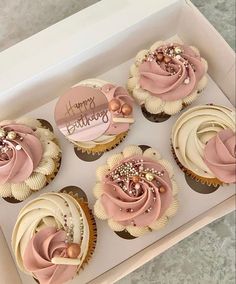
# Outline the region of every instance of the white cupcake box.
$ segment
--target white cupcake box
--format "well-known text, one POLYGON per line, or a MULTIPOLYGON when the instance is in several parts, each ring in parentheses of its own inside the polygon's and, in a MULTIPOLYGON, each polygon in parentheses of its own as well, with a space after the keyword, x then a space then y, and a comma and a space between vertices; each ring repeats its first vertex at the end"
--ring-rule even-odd
MULTIPOLYGON (((92 6, 75 14, 68 18, 0 53, 1 74, 0 79, 0 120, 27 114, 49 120, 53 126, 62 146, 63 156, 60 172, 55 179, 46 189, 33 195, 26 201, 16 204, 10 204, 0 199, 0 224, 10 247, 11 233, 19 211, 25 203, 46 191, 59 190, 66 185, 78 185, 87 193, 91 208, 95 201, 92 190, 95 180, 95 171, 97 166, 103 164, 110 154, 108 153, 95 162, 83 162, 75 156, 72 145, 64 139, 56 128, 53 117, 54 107, 58 96, 62 95, 70 86, 85 78, 96 77, 119 84, 125 85, 133 58, 139 50, 149 47, 156 40, 174 38, 198 47, 202 55, 209 63, 209 83, 204 93, 193 105, 208 103, 222 104, 232 108, 235 103, 234 91, 235 56, 233 51, 219 34, 190 1, 176 0, 112 0, 103 0, 92 6)), ((94 256, 86 267, 72 283, 113 283, 194 232, 213 221, 235 210, 234 186, 221 187, 213 193, 204 195, 196 192, 189 188, 182 173, 174 161, 170 148, 170 137, 171 127, 179 114, 160 124, 152 123, 144 118, 139 107, 135 107, 136 122, 125 141, 111 153, 120 152, 126 144, 145 144, 156 148, 173 164, 177 182, 181 190, 179 194, 180 207, 177 214, 162 231, 151 233, 134 240, 125 240, 120 238, 110 230, 106 222, 97 220, 98 240, 94 256)), ((13 276, 4 269, 0 260, 1 283, 21 283, 13 280, 13 276)), ((24 284, 36 283, 32 278, 19 272, 19 277, 24 284)), ((1 249, 0 256, 1 261, 5 258, 1 249)))

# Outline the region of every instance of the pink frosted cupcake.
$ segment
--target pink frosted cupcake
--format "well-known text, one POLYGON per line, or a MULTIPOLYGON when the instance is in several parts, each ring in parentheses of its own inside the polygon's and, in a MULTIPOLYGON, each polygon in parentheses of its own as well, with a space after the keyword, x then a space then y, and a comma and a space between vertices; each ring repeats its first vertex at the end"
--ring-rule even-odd
POLYGON ((55 176, 59 169, 61 156, 61 150, 52 131, 44 126, 40 120, 29 118, 21 118, 14 121, 4 121, 0 122, 0 196, 4 198, 13 198, 16 200, 20 201, 24 200, 34 192, 44 188, 55 176))
POLYGON ((153 115, 161 116, 166 115, 173 115, 181 111, 183 107, 190 104, 197 99, 207 82, 206 74, 207 70, 207 61, 201 57, 199 51, 194 47, 176 43, 166 43, 162 41, 158 41, 151 46, 149 50, 143 50, 138 53, 133 64, 130 69, 130 77, 128 81, 128 88, 130 92, 136 100, 141 106, 144 111, 153 115))
POLYGON ((170 218, 176 213, 178 206, 177 198, 176 197, 178 190, 173 174, 173 169, 169 162, 161 158, 160 154, 155 149, 145 147, 144 152, 140 146, 127 146, 122 153, 113 155, 108 158, 106 165, 100 166, 97 170, 97 182, 94 188, 94 194, 97 199, 94 208, 96 217, 108 221, 108 224, 113 231, 118 232, 126 230, 132 236, 137 237, 153 230, 158 230, 165 226, 170 218))

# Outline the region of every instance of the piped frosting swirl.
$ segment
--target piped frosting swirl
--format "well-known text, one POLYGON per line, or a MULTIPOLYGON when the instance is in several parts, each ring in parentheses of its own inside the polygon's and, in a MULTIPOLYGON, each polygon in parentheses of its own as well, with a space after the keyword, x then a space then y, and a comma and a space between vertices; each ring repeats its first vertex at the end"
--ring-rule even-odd
POLYGON ((171 216, 175 214, 177 207, 177 200, 173 197, 177 194, 176 185, 173 179, 173 171, 172 167, 167 161, 160 158, 160 154, 155 150, 150 148, 142 152, 141 148, 137 146, 129 146, 124 149, 123 154, 119 154, 112 156, 108 159, 107 165, 97 169, 97 176, 99 180, 94 189, 94 194, 98 199, 95 205, 95 214, 102 219, 108 219, 108 223, 114 231, 120 231, 126 229, 132 235, 137 236, 141 235, 151 229, 155 230, 161 227, 160 222, 163 222, 163 226, 167 221, 167 216, 171 216))
POLYGON ((236 134, 230 129, 225 129, 217 133, 216 136, 211 138, 208 142, 205 148, 204 153, 204 161, 208 167, 217 178, 225 183, 236 183, 236 134))
POLYGON ((0 124, 0 196, 4 198, 9 197, 13 197, 20 201, 24 200, 34 192, 44 188, 52 175, 58 171, 57 169, 61 153, 61 149, 57 144, 53 132, 43 127, 40 121, 33 118, 23 117, 12 121, 2 121, 0 124))
POLYGON ((172 132, 172 144, 176 155, 180 163, 186 168, 198 176, 209 179, 213 179, 216 178, 222 182, 231 182, 235 180, 235 155, 234 151, 235 147, 235 113, 226 107, 214 105, 201 105, 190 109, 181 115, 173 127, 172 132))
POLYGON ((159 47, 153 52, 147 56, 147 57, 139 67, 140 77, 140 84, 141 88, 148 91, 153 95, 158 97, 166 101, 172 101, 184 98, 196 89, 197 84, 203 76, 205 72, 205 68, 200 56, 192 49, 188 46, 175 43, 171 43, 159 47))
POLYGON ((89 250, 90 232, 88 221, 85 212, 78 202, 71 196, 65 193, 46 193, 28 203, 20 212, 15 226, 13 231, 12 240, 12 246, 18 266, 22 271, 35 277, 39 280, 41 284, 48 284, 63 283, 73 278, 82 265, 86 258, 89 250), (80 248, 77 258, 70 258, 68 248, 72 244, 78 244, 80 248))
POLYGON ((13 123, 0 124, 0 184, 11 183, 18 183, 22 182, 28 178, 37 167, 42 157, 43 150, 42 145, 39 139, 34 131, 29 127, 25 125, 19 124, 12 122, 13 123))
POLYGON ((201 57, 197 48, 177 43, 167 43, 162 41, 158 41, 151 46, 149 50, 142 50, 136 55, 135 62, 130 69, 130 78, 128 79, 127 86, 133 96, 140 105, 145 106, 145 108, 149 113, 158 114, 163 112, 169 115, 177 114, 183 107, 183 106, 191 104, 200 94, 206 85, 207 81, 206 74, 208 66, 206 60, 201 57))
POLYGON ((33 274, 39 280, 41 284, 62 284, 73 278, 76 274, 78 266, 74 265, 56 264, 52 263, 52 259, 55 257, 61 257, 59 258, 67 257, 67 246, 65 242, 66 238, 66 232, 62 230, 58 230, 54 227, 49 227, 42 230, 35 234, 29 242, 25 250, 23 258, 25 268, 33 274))

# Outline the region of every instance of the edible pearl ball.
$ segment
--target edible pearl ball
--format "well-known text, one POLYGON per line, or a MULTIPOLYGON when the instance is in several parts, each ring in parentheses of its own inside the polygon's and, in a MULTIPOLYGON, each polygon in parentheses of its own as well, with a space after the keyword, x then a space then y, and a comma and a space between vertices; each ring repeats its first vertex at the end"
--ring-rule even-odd
POLYGON ((135 184, 135 189, 138 190, 140 189, 140 184, 138 183, 135 184))
POLYGON ((131 106, 128 104, 124 104, 121 109, 121 112, 126 116, 130 115, 132 112, 132 106, 131 106))
POLYGON ((117 99, 112 99, 109 103, 109 110, 112 111, 116 111, 120 109, 121 104, 119 100, 117 99))
POLYGON ((132 179, 132 180, 134 183, 138 183, 140 181, 140 177, 136 175, 137 176, 133 176, 132 179))
POLYGON ((7 138, 7 139, 12 140, 14 140, 16 137, 16 133, 14 131, 10 131, 9 133, 8 131, 7 138))
POLYGON ((182 52, 181 48, 177 47, 176 46, 174 50, 176 54, 180 54, 182 52))
POLYGON ((146 173, 146 175, 145 176, 148 181, 152 181, 154 179, 154 175, 151 173, 146 173))
POLYGON ((0 138, 2 138, 6 136, 6 131, 4 129, 0 128, 0 138))
POLYGON ((166 56, 164 58, 164 62, 167 63, 169 63, 171 60, 171 58, 166 56))
POLYGON ((68 257, 71 258, 75 259, 76 258, 79 256, 81 250, 80 245, 75 243, 72 243, 68 245, 67 252, 68 257))
POLYGON ((165 188, 161 186, 159 189, 159 192, 164 193, 165 192, 165 188))

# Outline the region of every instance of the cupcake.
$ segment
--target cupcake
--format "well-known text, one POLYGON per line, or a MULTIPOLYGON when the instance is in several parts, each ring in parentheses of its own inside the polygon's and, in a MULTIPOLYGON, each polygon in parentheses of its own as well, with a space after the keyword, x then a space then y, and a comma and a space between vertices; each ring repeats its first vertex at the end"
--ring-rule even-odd
POLYGON ((166 43, 162 41, 158 41, 151 46, 149 50, 141 50, 136 56, 135 60, 130 69, 130 77, 128 80, 127 86, 129 91, 142 108, 143 111, 151 116, 161 117, 174 115, 182 110, 185 106, 190 104, 197 99, 207 82, 206 74, 207 70, 207 61, 201 57, 197 48, 177 43, 166 43))
POLYGON ((118 232, 124 231, 128 232, 131 236, 138 237, 152 230, 158 230, 162 228, 167 224, 170 217, 174 216, 178 208, 178 204, 176 196, 178 191, 177 185, 174 179, 172 166, 169 162, 161 158, 159 152, 152 148, 139 146, 128 146, 119 154, 115 154, 108 158, 107 164, 99 167, 96 172, 97 182, 93 191, 97 200, 94 207, 95 215, 99 218, 108 221, 108 224, 113 231, 118 232))
POLYGON ((12 248, 15 255, 16 262, 21 271, 33 277, 38 280, 40 284, 62 284, 74 278, 79 271, 89 260, 94 250, 96 239, 96 227, 94 219, 86 203, 83 199, 79 199, 75 195, 66 193, 47 193, 40 196, 29 203, 21 210, 18 217, 13 231, 12 240, 12 248))
POLYGON ((55 120, 59 129, 66 138, 75 145, 76 148, 84 152, 91 154, 103 153, 116 147, 126 136, 130 128, 130 125, 134 122, 133 113, 132 99, 124 88, 119 86, 116 86, 105 81, 94 79, 90 79, 81 82, 73 87, 58 100, 55 109, 55 120))
POLYGON ((209 186, 213 185, 216 187, 223 184, 230 184, 236 182, 236 157, 235 112, 223 106, 213 105, 201 105, 190 109, 181 115, 174 125, 172 131, 172 145, 174 155, 178 164, 184 172, 196 181, 209 186))
POLYGON ((44 188, 54 177, 58 171, 60 165, 61 151, 53 132, 43 125, 45 121, 43 121, 31 118, 22 118, 12 121, 4 121, 0 122, 0 196, 4 198, 12 197, 16 200, 20 201, 24 200, 34 192, 44 188))

